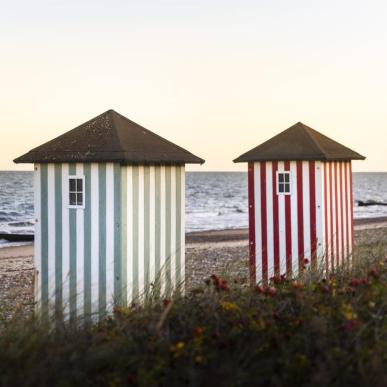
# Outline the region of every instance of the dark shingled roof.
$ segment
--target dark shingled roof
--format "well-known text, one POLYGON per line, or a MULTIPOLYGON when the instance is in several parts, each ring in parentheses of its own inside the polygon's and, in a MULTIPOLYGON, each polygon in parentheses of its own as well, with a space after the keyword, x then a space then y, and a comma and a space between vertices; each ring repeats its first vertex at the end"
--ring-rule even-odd
POLYGON ((300 122, 299 122, 270 139, 238 157, 234 162, 264 161, 285 160, 321 160, 325 161, 342 160, 364 160, 365 157, 331 139, 300 122))
POLYGON ((15 159, 15 163, 37 163, 86 162, 116 162, 142 164, 167 164, 204 163, 204 160, 144 128, 113 110, 109 110, 104 113, 52 140, 15 159))

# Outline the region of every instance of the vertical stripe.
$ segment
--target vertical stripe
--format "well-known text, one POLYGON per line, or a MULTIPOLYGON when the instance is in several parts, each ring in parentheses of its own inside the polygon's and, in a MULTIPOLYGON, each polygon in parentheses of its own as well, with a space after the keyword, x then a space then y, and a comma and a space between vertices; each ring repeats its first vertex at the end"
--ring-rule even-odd
POLYGON ((127 273, 126 271, 127 281, 127 302, 128 304, 133 302, 134 271, 134 244, 133 237, 134 233, 133 222, 133 215, 134 211, 133 206, 133 194, 134 190, 133 171, 133 166, 126 166, 127 190, 127 210, 126 214, 127 222, 127 231, 125 236, 127 247, 127 260, 126 265, 127 273))
POLYGON ((249 263, 250 283, 253 284, 256 282, 256 267, 255 244, 255 217, 254 194, 254 163, 249 161, 248 166, 248 196, 249 218, 249 263))
POLYGON ((304 231, 303 233, 304 225, 304 218, 303 207, 304 209, 303 200, 303 174, 302 161, 297 161, 297 210, 298 232, 298 260, 299 264, 298 266, 299 272, 303 271, 304 262, 303 261, 305 253, 304 252, 304 231))
POLYGON ((342 231, 341 202, 341 189, 342 191, 341 182, 341 174, 340 176, 341 162, 339 161, 337 162, 336 163, 336 169, 337 177, 336 175, 337 189, 337 226, 338 224, 337 233, 337 259, 338 265, 341 265, 342 261, 341 239, 342 235, 342 231))
POLYGON ((47 193, 48 185, 47 168, 47 164, 41 164, 40 168, 41 172, 40 174, 41 180, 40 184, 41 188, 41 201, 40 205, 41 211, 41 272, 40 277, 41 281, 40 285, 41 291, 41 298, 42 316, 44 320, 48 320, 48 253, 48 214, 47 193))
POLYGON ((91 232, 92 224, 91 191, 91 164, 87 162, 84 166, 85 183, 84 192, 84 206, 85 204, 84 213, 84 312, 86 321, 91 322, 90 318, 92 313, 91 300, 91 281, 92 261, 91 248, 92 250, 91 232))
POLYGON ((262 258, 263 260, 262 251, 262 233, 261 214, 262 212, 260 207, 261 201, 261 163, 255 161, 254 166, 254 210, 255 232, 255 276, 256 274, 255 281, 257 283, 263 279, 262 264, 262 258))
POLYGON ((165 230, 165 252, 166 260, 165 264, 166 280, 166 293, 169 297, 171 293, 171 168, 167 166, 165 177, 166 195, 166 199, 165 222, 166 223, 165 230))
POLYGON ((330 249, 331 253, 330 256, 331 266, 331 270, 333 271, 335 267, 335 216, 334 218, 335 213, 334 188, 334 166, 333 168, 334 162, 330 162, 329 164, 329 168, 330 202, 330 229, 331 227, 330 236, 330 249))
POLYGON ((345 256, 348 261, 349 258, 349 238, 348 217, 349 217, 348 204, 348 162, 344 162, 344 196, 345 204, 344 202, 345 210, 345 256))
POLYGON ((335 187, 335 239, 335 248, 336 246, 335 252, 336 258, 335 263, 336 261, 336 266, 338 267, 340 263, 339 260, 339 211, 338 190, 338 162, 334 162, 335 187))
POLYGON ((343 180, 344 180, 344 166, 345 164, 342 160, 340 163, 340 192, 341 190, 340 199, 341 223, 341 258, 343 263, 344 263, 345 255, 345 242, 344 244, 345 238, 345 221, 344 217, 345 213, 345 184, 343 180))
POLYGON ((113 196, 114 216, 113 233, 114 231, 114 258, 113 273, 114 301, 115 305, 120 306, 122 305, 122 293, 121 250, 121 166, 117 163, 113 163, 114 185, 110 188, 114 188, 113 196))
POLYGON ((62 296, 64 318, 68 319, 69 314, 70 286, 70 224, 69 215, 70 211, 68 207, 69 203, 69 184, 68 180, 69 172, 69 164, 62 164, 62 290, 63 298, 62 296))
POLYGON ((106 226, 106 308, 108 312, 111 312, 113 306, 114 296, 114 263, 115 259, 114 255, 114 230, 115 232, 114 223, 114 183, 115 185, 114 168, 113 163, 107 163, 106 166, 106 226))
POLYGON ((278 162, 273 160, 272 165, 272 189, 273 211, 273 239, 274 247, 273 251, 274 257, 274 273, 277 277, 280 273, 280 263, 279 240, 279 213, 278 196, 276 186, 276 175, 278 168, 278 162))
POLYGON ((56 248, 55 244, 56 240, 56 236, 55 201, 55 164, 49 163, 47 166, 47 197, 48 219, 48 255, 47 266, 48 284, 48 296, 49 314, 51 318, 51 312, 53 312, 53 308, 55 300, 55 256, 56 248))
POLYGON ((181 221, 180 248, 181 255, 180 256, 180 277, 183 285, 183 293, 184 295, 185 277, 185 167, 183 164, 181 167, 181 187, 180 191, 181 203, 180 217, 181 221))
POLYGON ((316 268, 316 253, 317 249, 316 238, 316 192, 315 169, 315 161, 309 161, 309 184, 310 206, 310 253, 313 267, 316 268))
POLYGON ((161 167, 156 165, 155 170, 155 290, 156 296, 159 295, 160 287, 161 263, 161 256, 162 252, 161 245, 161 167))
POLYGON ((266 196, 267 200, 266 204, 267 234, 267 249, 268 273, 268 278, 272 277, 274 274, 274 236, 273 213, 273 185, 272 181, 273 179, 273 175, 272 162, 266 162, 266 196))
POLYGON ((181 182, 183 173, 183 167, 179 166, 176 166, 176 223, 175 221, 176 227, 176 243, 175 241, 176 247, 175 246, 176 254, 176 283, 179 290, 182 285, 181 269, 182 261, 182 238, 183 236, 182 231, 182 227, 181 223, 182 221, 181 217, 182 211, 182 204, 181 206, 182 198, 182 184, 181 182))
MULTIPOLYGON (((279 274, 284 274, 287 272, 286 261, 287 263, 286 254, 286 223, 285 216, 286 218, 285 209, 285 197, 290 195, 280 194, 276 192, 278 203, 278 219, 279 241, 278 247, 279 249, 279 274)), ((277 172, 284 172, 284 162, 280 161, 277 165, 277 172)), ((277 181, 278 177, 276 172, 276 189, 277 187, 277 181)))
POLYGON ((352 173, 352 166, 351 161, 348 162, 349 166, 349 189, 350 195, 349 194, 350 209, 350 217, 349 215, 350 223, 350 255, 352 255, 352 251, 354 246, 354 232, 353 211, 353 183, 352 178, 353 180, 352 173))
POLYGON ((171 246, 171 285, 172 289, 175 289, 176 281, 176 169, 175 165, 170 167, 171 171, 171 222, 171 242, 170 240, 171 246))
POLYGON ((261 236, 262 243, 261 247, 262 265, 262 279, 264 284, 267 284, 268 280, 268 234, 267 229, 268 231, 267 216, 267 197, 266 192, 267 192, 266 166, 266 162, 260 162, 260 175, 261 197, 261 216, 262 238, 261 236))
POLYGON ((309 161, 302 161, 303 173, 303 199, 304 227, 303 231, 304 235, 304 251, 305 257, 311 258, 311 238, 310 229, 311 225, 310 208, 310 189, 309 182, 310 178, 309 173, 309 161))
POLYGON ((324 270, 325 269, 324 264, 325 264, 324 255, 325 234, 324 223, 325 204, 324 177, 324 163, 320 161, 315 161, 315 188, 316 196, 315 200, 316 216, 316 256, 318 260, 318 267, 324 270))
POLYGON ((35 224, 34 231, 35 235, 34 248, 34 263, 36 271, 34 281, 34 290, 36 306, 36 311, 40 310, 41 306, 41 273, 42 251, 41 247, 42 239, 42 233, 41 226, 42 222, 41 213, 41 164, 35 164, 34 169, 34 204, 35 224))
MULTIPOLYGON (((73 208, 69 208, 69 225, 70 229, 69 234, 70 256, 70 271, 69 278, 70 294, 69 298, 70 316, 71 321, 75 322, 74 321, 76 317, 77 299, 76 300, 77 292, 77 260, 77 221, 76 214, 77 210, 73 208)), ((69 175, 75 176, 76 172, 76 168, 75 164, 69 164, 69 175)), ((69 189, 69 181, 67 181, 67 193, 69 189)))
POLYGON ((144 236, 144 290, 146 296, 149 290, 150 278, 150 274, 149 270, 150 264, 150 202, 150 167, 145 165, 144 170, 144 192, 143 197, 139 199, 144 201, 144 226, 143 230, 144 236))
POLYGON ((99 163, 98 170, 99 168, 99 176, 98 180, 99 188, 99 253, 99 265, 98 280, 99 278, 98 294, 99 314, 100 318, 104 318, 106 311, 106 301, 107 303, 106 294, 106 243, 106 195, 106 163, 99 163))
MULTIPOLYGON (((76 214, 76 246, 77 244, 76 253, 76 270, 77 274, 76 289, 76 301, 77 315, 82 315, 84 311, 84 209, 78 208, 74 210, 76 214)), ((79 178, 84 176, 83 168, 83 164, 77 162, 76 167, 76 174, 79 178)), ((87 199, 84 194, 84 204, 87 199)))
POLYGON ((55 164, 55 217, 56 221, 55 244, 55 297, 56 315, 59 317, 62 313, 63 306, 62 299, 63 295, 62 286, 62 276, 63 278, 62 269, 62 164, 55 164))
POLYGON ((290 212, 291 216, 291 262, 292 272, 298 273, 299 262, 298 241, 299 236, 298 231, 298 187, 297 180, 298 182, 297 169, 297 161, 290 161, 291 179, 291 187, 292 193, 290 197, 291 201, 291 208, 290 212))
POLYGON ((123 307, 127 306, 128 301, 127 296, 127 273, 128 251, 128 229, 127 225, 128 221, 128 201, 127 170, 127 166, 121 166, 120 170, 121 176, 121 212, 120 216, 121 230, 121 269, 120 273, 121 279, 120 293, 121 299, 121 306, 123 307))
POLYGON ((133 235, 132 239, 133 243, 133 251, 132 284, 133 282, 132 291, 132 301, 137 302, 139 295, 139 263, 138 265, 139 257, 139 220, 138 222, 139 214, 139 166, 133 166, 132 173, 133 188, 132 199, 133 199, 132 206, 132 219, 133 235))
MULTIPOLYGON (((285 217, 286 251, 286 272, 288 276, 292 276, 292 235, 291 220, 292 216, 291 207, 291 198, 294 194, 292 191, 293 180, 292 179, 292 173, 290 173, 290 180, 291 190, 290 195, 285 195, 285 217)), ((286 161, 284 164, 284 171, 290 171, 290 162, 286 161)))
POLYGON ((329 214, 330 212, 328 207, 329 203, 328 196, 329 188, 328 190, 329 185, 328 174, 329 163, 328 162, 324 162, 324 184, 323 182, 324 190, 324 217, 325 237, 325 241, 324 252, 325 264, 326 272, 329 273, 329 267, 330 269, 329 260, 329 240, 330 240, 328 232, 329 228, 328 229, 329 223, 329 214))
POLYGON ((149 251, 150 249, 149 258, 150 262, 149 267, 149 279, 150 283, 154 286, 155 278, 155 228, 156 230, 155 220, 155 166, 151 166, 150 169, 149 194, 150 197, 149 202, 149 223, 150 227, 149 234, 149 251))
POLYGON ((161 165, 160 174, 160 201, 161 205, 160 210, 160 277, 159 275, 160 281, 160 290, 162 295, 166 294, 165 293, 166 277, 166 262, 167 258, 166 253, 166 218, 166 167, 161 165))
POLYGON ((138 216, 137 220, 138 224, 138 259, 137 263, 138 267, 138 290, 140 299, 142 300, 144 295, 145 272, 144 269, 144 226, 145 228, 144 221, 144 166, 139 165, 138 170, 139 171, 138 178, 138 203, 137 201, 138 208, 138 216))
POLYGON ((100 257, 100 235, 99 228, 100 224, 99 191, 99 168, 97 163, 92 163, 91 166, 90 187, 90 203, 92 216, 93 218, 91 222, 91 293, 92 315, 96 317, 98 316, 99 308, 99 279, 100 257))

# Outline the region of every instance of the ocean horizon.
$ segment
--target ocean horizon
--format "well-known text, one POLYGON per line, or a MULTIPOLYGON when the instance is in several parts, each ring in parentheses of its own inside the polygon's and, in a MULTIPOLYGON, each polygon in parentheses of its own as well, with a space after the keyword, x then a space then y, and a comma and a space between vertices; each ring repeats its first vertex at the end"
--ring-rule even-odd
MULTIPOLYGON (((186 232, 244 228, 248 227, 248 211, 247 172, 201 172, 186 172, 186 232)), ((33 177, 33 171, 0 171, 0 233, 25 234, 33 234, 34 230, 33 177)), ((387 206, 374 206, 364 207, 358 206, 357 202, 373 200, 387 203, 387 172, 355 172, 353 177, 354 207, 354 215, 355 219, 387 216, 387 206)))

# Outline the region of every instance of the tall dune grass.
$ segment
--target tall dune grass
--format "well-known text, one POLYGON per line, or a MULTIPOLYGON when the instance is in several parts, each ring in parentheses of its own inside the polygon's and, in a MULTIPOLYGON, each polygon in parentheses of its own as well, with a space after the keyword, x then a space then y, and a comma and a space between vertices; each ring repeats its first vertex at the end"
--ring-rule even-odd
POLYGON ((158 301, 154 299, 143 306, 134 305, 129 308, 117 308, 112 316, 93 326, 76 327, 62 323, 55 329, 36 320, 16 317, 6 325, 0 335, 0 385, 5 386, 125 386, 129 385, 150 386, 321 386, 387 386, 387 241, 362 245, 357 250, 352 264, 325 278, 323 273, 313 273, 306 263, 305 276, 298 278, 275 278, 268 287, 252 287, 224 274, 220 276, 213 273, 203 285, 182 297, 177 294, 171 298, 158 301))

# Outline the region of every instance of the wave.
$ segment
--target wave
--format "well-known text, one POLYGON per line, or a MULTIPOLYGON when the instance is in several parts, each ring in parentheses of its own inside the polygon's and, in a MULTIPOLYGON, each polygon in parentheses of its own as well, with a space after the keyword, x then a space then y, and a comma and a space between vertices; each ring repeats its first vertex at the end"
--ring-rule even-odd
POLYGON ((0 216, 8 216, 15 217, 23 215, 23 214, 20 213, 15 211, 0 211, 0 216))
POLYGON ((14 218, 13 217, 1 216, 0 217, 0 223, 3 222, 9 222, 14 220, 14 218))
POLYGON ((18 227, 27 227, 34 226, 34 223, 33 223, 29 221, 22 221, 18 222, 12 222, 8 223, 9 226, 18 227))

